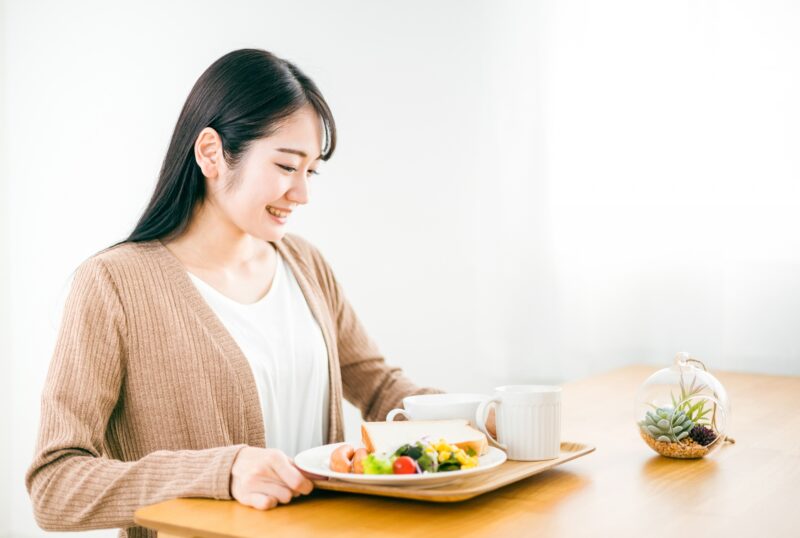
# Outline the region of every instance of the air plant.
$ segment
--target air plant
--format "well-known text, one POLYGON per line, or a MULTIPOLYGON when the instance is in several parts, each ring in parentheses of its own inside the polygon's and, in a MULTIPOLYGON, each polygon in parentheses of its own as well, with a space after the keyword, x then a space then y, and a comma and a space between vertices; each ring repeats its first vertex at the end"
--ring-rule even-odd
POLYGON ((670 395, 672 402, 674 408, 684 411, 687 417, 691 419, 694 424, 703 424, 711 426, 712 429, 716 430, 716 401, 718 398, 717 394, 712 389, 712 402, 710 407, 705 407, 708 402, 707 398, 701 398, 703 391, 710 387, 702 383, 698 382, 695 376, 687 389, 683 376, 680 376, 679 384, 680 388, 680 396, 678 399, 671 391, 670 395), (691 401, 695 399, 699 399, 694 403, 691 401), (711 413, 710 419, 708 416, 711 413))

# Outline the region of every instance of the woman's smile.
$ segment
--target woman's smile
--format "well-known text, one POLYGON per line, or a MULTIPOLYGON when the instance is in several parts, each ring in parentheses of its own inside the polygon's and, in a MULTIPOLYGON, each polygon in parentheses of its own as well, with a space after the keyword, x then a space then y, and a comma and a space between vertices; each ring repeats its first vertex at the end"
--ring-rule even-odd
POLYGON ((280 224, 285 224, 288 217, 292 210, 281 209, 275 208, 271 206, 267 206, 266 209, 268 213, 274 220, 280 224))

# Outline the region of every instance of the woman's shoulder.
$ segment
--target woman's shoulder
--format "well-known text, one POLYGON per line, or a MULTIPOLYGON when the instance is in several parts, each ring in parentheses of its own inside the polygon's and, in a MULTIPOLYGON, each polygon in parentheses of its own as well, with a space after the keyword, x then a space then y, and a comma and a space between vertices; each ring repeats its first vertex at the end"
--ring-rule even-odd
POLYGON ((143 263, 157 251, 157 246, 151 241, 146 243, 121 243, 106 248, 87 257, 75 267, 71 275, 71 290, 66 299, 67 307, 79 312, 99 308, 103 305, 118 312, 122 312, 132 289, 145 280, 148 269, 153 264, 143 263))
POLYGON ((131 275, 139 271, 152 271, 152 266, 148 261, 156 259, 163 246, 158 240, 141 242, 125 242, 116 244, 99 251, 85 259, 76 269, 76 273, 95 273, 99 272, 106 273, 115 280, 123 275, 131 275))

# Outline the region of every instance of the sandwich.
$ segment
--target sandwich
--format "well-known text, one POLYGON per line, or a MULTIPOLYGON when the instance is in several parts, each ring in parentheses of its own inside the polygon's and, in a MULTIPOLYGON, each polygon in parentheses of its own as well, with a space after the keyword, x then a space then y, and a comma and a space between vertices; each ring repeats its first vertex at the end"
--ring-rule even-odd
POLYGON ((448 443, 456 446, 466 451, 471 448, 477 456, 487 453, 488 441, 485 434, 469 425, 468 421, 464 419, 451 419, 449 420, 412 421, 375 422, 368 422, 362 423, 361 430, 363 443, 369 453, 380 452, 392 452, 403 445, 425 439, 430 441, 437 442, 443 439, 448 443))

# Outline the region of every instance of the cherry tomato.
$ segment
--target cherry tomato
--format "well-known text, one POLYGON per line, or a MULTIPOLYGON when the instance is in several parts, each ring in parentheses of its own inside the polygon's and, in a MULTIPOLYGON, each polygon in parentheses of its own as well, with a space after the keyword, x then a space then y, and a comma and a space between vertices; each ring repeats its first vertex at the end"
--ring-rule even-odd
POLYGON ((411 458, 407 456, 399 456, 394 462, 393 466, 393 470, 394 474, 415 474, 417 470, 416 462, 411 458))

